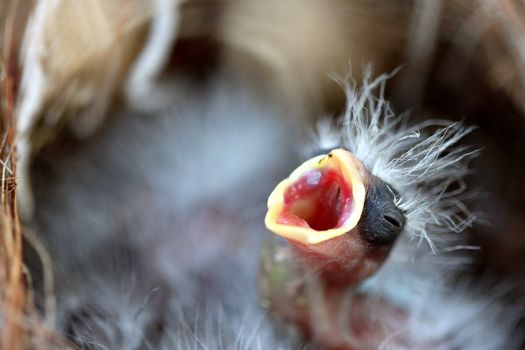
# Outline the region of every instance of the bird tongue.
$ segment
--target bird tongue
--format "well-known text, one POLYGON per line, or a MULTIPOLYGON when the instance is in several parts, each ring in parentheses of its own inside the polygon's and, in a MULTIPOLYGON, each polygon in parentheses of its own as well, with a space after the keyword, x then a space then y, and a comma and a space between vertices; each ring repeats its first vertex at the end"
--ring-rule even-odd
POLYGON ((328 169, 316 169, 309 171, 288 187, 284 194, 284 206, 278 218, 278 223, 301 227, 307 227, 318 231, 322 231, 340 227, 351 214, 352 204, 352 191, 351 184, 348 184, 338 169, 326 168, 328 169))

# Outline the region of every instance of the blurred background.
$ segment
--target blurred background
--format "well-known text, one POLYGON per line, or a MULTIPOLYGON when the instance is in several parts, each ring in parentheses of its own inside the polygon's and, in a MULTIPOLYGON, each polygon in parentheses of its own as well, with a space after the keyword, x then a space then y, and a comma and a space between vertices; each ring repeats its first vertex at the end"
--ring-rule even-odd
MULTIPOLYGON (((261 219, 267 195, 277 180, 294 168, 306 153, 310 131, 318 118, 335 118, 345 110, 345 94, 332 77, 350 73, 359 84, 364 67, 371 65, 376 75, 401 68, 387 83, 385 94, 397 113, 408 112, 413 122, 434 118, 458 121, 478 127, 464 142, 483 151, 471 164, 467 185, 476 192, 463 200, 478 219, 464 232, 465 246, 479 247, 468 252, 469 263, 456 266, 456 281, 470 281, 472 293, 499 297, 520 326, 525 304, 525 166, 522 160, 525 149, 525 2, 518 0, 266 0, 46 1, 8 0, 0 4, 2 58, 0 62, 3 182, 2 244, 0 265, 2 349, 65 348, 143 348, 191 348, 183 343, 159 341, 170 317, 144 312, 139 326, 128 331, 134 340, 114 342, 115 332, 106 330, 106 319, 116 316, 104 302, 92 309, 84 306, 106 295, 109 303, 131 284, 137 288, 126 307, 136 311, 156 286, 167 285, 153 303, 155 311, 169 304, 168 310, 192 308, 191 303, 174 306, 165 300, 189 298, 209 289, 220 299, 232 269, 243 272, 253 289, 246 303, 256 304, 256 268, 259 243, 244 237, 251 230, 257 238, 265 235, 261 219), (202 272, 219 260, 217 271, 202 272), (110 292, 89 290, 107 284, 110 292), (202 236, 214 247, 203 250, 202 236), (223 232, 218 237, 208 237, 210 231, 223 232), (87 344, 97 338, 100 345, 87 344), (151 345, 143 339, 156 339, 151 345)), ((269 335, 261 349, 277 348, 269 335)))

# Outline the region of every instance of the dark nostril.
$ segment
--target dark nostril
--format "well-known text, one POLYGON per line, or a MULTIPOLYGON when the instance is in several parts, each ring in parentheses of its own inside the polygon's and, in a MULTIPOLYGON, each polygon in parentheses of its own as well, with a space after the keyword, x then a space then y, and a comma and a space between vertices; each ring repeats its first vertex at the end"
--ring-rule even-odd
POLYGON ((387 214, 386 214, 384 215, 383 216, 384 220, 386 221, 396 229, 401 229, 403 226, 403 224, 401 220, 391 215, 387 214))

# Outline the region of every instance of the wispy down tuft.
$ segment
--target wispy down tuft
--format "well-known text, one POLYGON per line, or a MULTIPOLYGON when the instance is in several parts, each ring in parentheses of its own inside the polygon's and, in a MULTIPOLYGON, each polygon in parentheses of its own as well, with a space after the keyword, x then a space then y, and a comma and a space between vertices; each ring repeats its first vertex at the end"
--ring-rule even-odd
POLYGON ((434 251, 438 241, 444 240, 443 232, 459 232, 472 223, 474 216, 461 201, 466 192, 463 178, 467 173, 467 164, 478 152, 468 146, 460 145, 460 141, 475 128, 439 119, 429 119, 417 124, 409 125, 407 114, 396 115, 384 97, 386 81, 396 73, 384 74, 372 79, 372 68, 366 68, 363 81, 360 86, 349 76, 337 80, 345 90, 347 97, 346 111, 339 121, 339 130, 329 126, 328 122, 322 120, 318 126, 316 138, 319 142, 318 147, 324 147, 325 140, 342 140, 343 146, 360 158, 371 172, 392 186, 399 193, 398 206, 405 211, 407 216, 407 231, 411 237, 426 240, 434 251))

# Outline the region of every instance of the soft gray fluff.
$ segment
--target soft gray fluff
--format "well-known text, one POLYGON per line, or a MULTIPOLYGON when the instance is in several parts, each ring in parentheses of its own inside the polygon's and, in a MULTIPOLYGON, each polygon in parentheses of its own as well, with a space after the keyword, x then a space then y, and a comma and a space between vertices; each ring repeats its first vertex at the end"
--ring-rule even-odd
MULTIPOLYGON (((175 89, 173 105, 146 114, 125 110, 106 124, 99 133, 87 140, 52 146, 39 156, 32 169, 35 198, 35 228, 53 258, 54 294, 58 307, 46 313, 56 315, 56 328, 67 335, 79 349, 295 349, 305 346, 276 327, 271 318, 258 304, 257 277, 260 241, 268 235, 263 226, 266 197, 276 183, 300 163, 295 150, 300 141, 293 121, 303 112, 275 105, 239 82, 220 76, 202 85, 180 84, 175 89)), ((316 143, 320 149, 342 144, 359 157, 372 172, 393 186, 399 193, 398 203, 407 213, 407 227, 384 268, 361 288, 364 292, 377 294, 402 307, 410 316, 410 328, 393 330, 392 338, 401 333, 415 339, 414 343, 435 344, 435 349, 509 349, 509 333, 514 321, 493 296, 473 294, 465 287, 458 291, 448 283, 452 273, 468 259, 453 251, 462 247, 456 236, 474 219, 461 200, 464 195, 462 177, 467 173, 467 163, 474 153, 459 141, 473 129, 441 121, 428 121, 410 127, 406 115, 396 116, 382 95, 387 75, 372 80, 369 73, 361 85, 343 79, 348 100, 346 113, 336 127, 323 120, 320 126, 316 143)), ((390 338, 383 341, 382 349, 394 348, 390 338)))
POLYGON ((101 349, 267 349, 291 348, 292 341, 279 336, 269 317, 258 305, 257 274, 259 243, 266 234, 262 223, 267 195, 275 183, 298 162, 293 150, 294 129, 280 117, 289 113, 234 82, 223 83, 219 79, 205 87, 182 84, 171 107, 147 115, 124 110, 91 139, 49 147, 36 161, 32 169, 36 203, 36 230, 48 249, 54 264, 54 287, 58 303, 57 328, 69 335, 79 347, 101 349))

